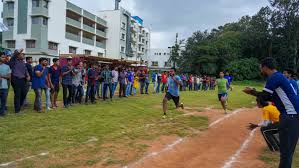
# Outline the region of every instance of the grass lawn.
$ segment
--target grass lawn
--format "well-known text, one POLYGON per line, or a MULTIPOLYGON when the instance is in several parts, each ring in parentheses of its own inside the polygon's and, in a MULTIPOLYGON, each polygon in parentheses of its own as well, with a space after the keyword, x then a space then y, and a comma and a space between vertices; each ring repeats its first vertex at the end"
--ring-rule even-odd
MULTIPOLYGON (((44 152, 49 152, 49 155, 36 157, 17 162, 18 167, 47 167, 52 168, 75 167, 98 165, 125 165, 130 162, 137 160, 144 154, 148 147, 144 142, 157 139, 158 137, 172 135, 183 137, 193 135, 195 130, 203 130, 207 128, 208 123, 208 119, 204 117, 186 116, 173 108, 173 103, 169 104, 170 111, 168 119, 162 119, 162 115, 161 102, 164 95, 149 95, 133 97, 126 99, 116 99, 112 102, 99 102, 95 105, 78 105, 74 106, 69 109, 61 109, 47 113, 35 113, 31 109, 27 109, 23 115, 15 115, 12 111, 12 92, 10 92, 9 100, 8 104, 9 108, 9 114, 4 118, 0 118, 0 164, 37 154, 44 152)), ((200 113, 205 107, 220 108, 216 91, 209 91, 207 92, 182 92, 181 97, 186 107, 196 108, 200 113)), ((229 101, 231 109, 254 106, 254 98, 246 95, 241 92, 245 85, 238 84, 230 94, 229 101)), ((33 102, 33 93, 30 93, 31 102, 33 102)))

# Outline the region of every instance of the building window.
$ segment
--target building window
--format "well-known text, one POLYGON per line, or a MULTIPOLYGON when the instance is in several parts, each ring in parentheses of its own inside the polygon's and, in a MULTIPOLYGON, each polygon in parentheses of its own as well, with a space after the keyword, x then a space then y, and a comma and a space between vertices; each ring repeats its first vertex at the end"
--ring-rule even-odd
POLYGON ((75 47, 71 47, 70 45, 69 49, 69 53, 73 54, 77 54, 76 53, 77 48, 75 47))
POLYGON ((163 54, 166 55, 166 53, 163 54))
POLYGON ((44 0, 44 8, 48 9, 48 5, 50 3, 46 0, 44 0))
POLYGON ((152 61, 152 65, 150 66, 158 66, 158 61, 152 61))
POLYGON ((40 5, 40 0, 32 0, 32 7, 39 7, 40 5))
POLYGON ((44 17, 43 18, 43 25, 48 25, 48 19, 44 17))
POLYGON ((142 52, 144 52, 144 48, 142 48, 142 52))
POLYGON ((98 52, 98 56, 101 57, 103 57, 103 53, 98 52))
POLYGON ((121 52, 124 53, 125 53, 125 47, 122 46, 121 48, 121 52))
POLYGON ((146 41, 146 45, 148 45, 148 41, 146 41))
POLYGON ((8 10, 14 10, 14 2, 7 2, 7 6, 8 10))
POLYGON ((35 43, 36 44, 35 40, 26 40, 26 48, 35 48, 36 47, 35 43))
POLYGON ((124 32, 121 36, 121 40, 125 40, 125 35, 124 32))
POLYGON ((9 27, 14 26, 14 19, 12 18, 7 18, 6 22, 7 20, 7 26, 9 27))
POLYGON ((15 48, 15 41, 14 40, 11 40, 7 41, 7 48, 15 48))
POLYGON ((170 55, 170 53, 167 53, 167 55, 170 55))
POLYGON ((32 24, 39 24, 40 22, 40 17, 33 16, 32 19, 32 24))
POLYGON ((91 55, 91 50, 84 50, 85 55, 91 55))
POLYGON ((158 54, 161 55, 161 53, 158 54))
POLYGON ((126 30, 124 29, 126 29, 126 25, 123 21, 122 24, 122 29, 126 30))
POLYGON ((148 37, 149 33, 146 33, 146 37, 148 37))
POLYGON ((139 38, 139 42, 141 42, 142 37, 140 35, 139 38))
POLYGON ((142 39, 142 43, 146 42, 144 41, 146 40, 142 39))
POLYGON ((48 42, 48 48, 51 50, 56 50, 57 52, 58 48, 58 44, 53 42, 48 42))

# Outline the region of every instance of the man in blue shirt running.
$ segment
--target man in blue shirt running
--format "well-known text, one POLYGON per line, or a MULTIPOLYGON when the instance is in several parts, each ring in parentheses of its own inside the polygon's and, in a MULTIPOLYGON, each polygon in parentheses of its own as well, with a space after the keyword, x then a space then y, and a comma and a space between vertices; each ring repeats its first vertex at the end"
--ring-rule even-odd
POLYGON ((299 98, 298 94, 288 79, 284 77, 282 73, 278 72, 276 69, 276 64, 274 58, 265 58, 261 64, 261 70, 263 75, 267 78, 267 82, 263 92, 257 92, 255 89, 247 87, 244 91, 245 93, 264 98, 265 100, 274 102, 281 114, 280 117, 279 131, 280 149, 280 163, 279 168, 291 168, 294 152, 295 151, 299 136, 299 98))
POLYGON ((184 108, 183 103, 179 104, 180 100, 179 93, 179 86, 183 86, 183 83, 180 77, 176 75, 176 69, 174 68, 173 67, 170 71, 170 76, 168 78, 167 84, 167 88, 168 88, 165 96, 163 100, 163 110, 164 114, 163 118, 166 118, 167 107, 167 102, 172 99, 174 102, 177 108, 181 107, 182 109, 184 108))

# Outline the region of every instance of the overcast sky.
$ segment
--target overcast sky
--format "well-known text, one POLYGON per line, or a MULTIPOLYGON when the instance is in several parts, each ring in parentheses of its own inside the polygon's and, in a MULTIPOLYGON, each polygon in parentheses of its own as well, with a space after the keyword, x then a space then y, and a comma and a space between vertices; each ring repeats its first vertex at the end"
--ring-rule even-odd
MULTIPOLYGON (((195 30, 204 30, 214 28, 229 22, 237 21, 241 16, 254 14, 263 6, 268 6, 268 0, 122 0, 121 6, 131 12, 132 15, 137 15, 143 18, 145 25, 151 27, 152 33, 152 48, 162 48, 167 47, 173 44, 175 39, 175 32, 179 33, 180 38, 185 39, 189 37, 195 30)), ((83 8, 91 11, 95 13, 100 10, 109 10, 114 9, 114 0, 68 0, 83 8)))

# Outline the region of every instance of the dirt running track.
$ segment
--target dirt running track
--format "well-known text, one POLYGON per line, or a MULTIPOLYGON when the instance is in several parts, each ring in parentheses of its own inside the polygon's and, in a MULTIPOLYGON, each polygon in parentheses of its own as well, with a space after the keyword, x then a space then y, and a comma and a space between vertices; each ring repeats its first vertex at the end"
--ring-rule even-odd
MULTIPOLYGON (((157 151, 158 154, 150 157, 147 157, 140 161, 132 164, 127 167, 132 168, 223 168, 226 162, 230 160, 241 147, 244 142, 250 135, 251 131, 246 129, 247 124, 251 122, 254 123, 260 122, 260 113, 259 109, 245 109, 240 111, 240 112, 225 119, 211 127, 206 131, 195 137, 183 139, 183 141, 172 147, 172 149, 162 152, 157 151)), ((259 153, 265 145, 260 134, 259 130, 257 130, 246 148, 244 148, 231 165, 224 168, 257 168, 263 167, 263 163, 258 160, 259 153)), ((200 113, 210 117, 212 122, 224 117, 219 111, 214 111, 200 113)))

